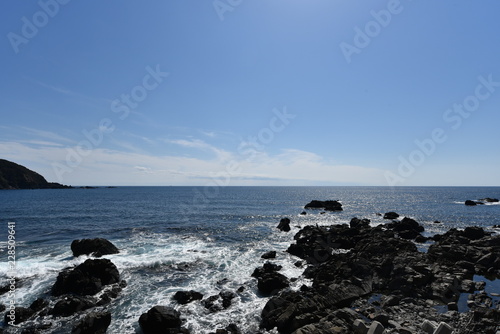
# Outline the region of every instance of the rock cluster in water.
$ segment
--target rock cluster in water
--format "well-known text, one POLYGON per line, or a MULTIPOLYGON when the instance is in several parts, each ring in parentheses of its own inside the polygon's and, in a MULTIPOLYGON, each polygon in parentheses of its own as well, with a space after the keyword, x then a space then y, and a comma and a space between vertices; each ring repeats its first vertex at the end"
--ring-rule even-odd
MULTIPOLYGON (((55 328, 53 321, 74 316, 89 311, 82 319, 73 324, 72 334, 88 334, 105 333, 111 322, 111 313, 107 311, 93 311, 99 307, 109 305, 128 284, 120 278, 120 274, 116 266, 108 259, 97 259, 91 258, 73 268, 67 268, 61 271, 52 287, 50 296, 36 299, 29 307, 16 307, 14 324, 19 325, 36 318, 37 324, 30 324, 23 327, 22 333, 40 333, 55 328)), ((104 239, 73 240, 72 247, 76 257, 81 254, 94 254, 99 256, 117 253, 118 249, 110 242, 104 239), (82 252, 77 251, 86 249, 82 252)), ((4 321, 6 325, 11 321, 7 312, 4 321)))

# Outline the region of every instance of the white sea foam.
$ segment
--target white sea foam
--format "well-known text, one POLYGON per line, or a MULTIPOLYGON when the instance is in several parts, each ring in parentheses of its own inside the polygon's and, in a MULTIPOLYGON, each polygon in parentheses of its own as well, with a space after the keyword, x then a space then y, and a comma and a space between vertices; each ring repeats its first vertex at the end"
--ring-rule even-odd
MULTIPOLYGON (((241 243, 215 242, 203 236, 189 236, 139 233, 131 239, 111 240, 121 249, 119 254, 104 256, 115 264, 128 285, 109 307, 114 316, 108 332, 113 333, 135 332, 138 328, 138 320, 140 315, 156 305, 169 305, 179 310, 186 321, 185 326, 197 333, 208 333, 234 322, 246 332, 258 332, 260 312, 269 298, 258 295, 255 279, 251 277, 253 270, 266 262, 260 257, 265 251, 274 250, 278 251, 277 258, 270 261, 283 266, 281 273, 290 278, 299 278, 303 270, 294 266, 295 259, 285 252, 298 228, 294 227, 292 232, 285 233, 275 230, 275 224, 261 223, 252 224, 255 229, 272 229, 274 233, 260 241, 241 243), (229 308, 215 313, 210 313, 199 301, 184 305, 178 305, 172 298, 175 292, 182 290, 194 290, 203 293, 205 297, 216 295, 225 290, 236 292, 240 287, 244 287, 243 292, 239 292, 229 308)), ((67 251, 61 251, 56 255, 43 255, 42 251, 36 256, 18 260, 15 274, 20 280, 19 286, 16 290, 16 301, 19 306, 28 306, 34 299, 48 294, 59 272, 64 268, 78 265, 90 257, 85 256, 73 257, 68 247, 67 251)), ((303 284, 311 284, 308 280, 301 278, 292 283, 291 289, 298 289, 303 284)), ((5 278, 9 274, 3 266, 0 272, 0 277, 5 278)), ((0 297, 0 303, 6 303, 9 296, 5 295, 0 297)))

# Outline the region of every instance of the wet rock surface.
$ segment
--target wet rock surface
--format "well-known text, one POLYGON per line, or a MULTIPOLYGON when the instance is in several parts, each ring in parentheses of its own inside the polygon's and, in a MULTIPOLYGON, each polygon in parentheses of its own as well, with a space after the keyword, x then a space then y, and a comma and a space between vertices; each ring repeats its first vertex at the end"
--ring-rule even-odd
POLYGON ((102 290, 104 286, 119 282, 120 278, 120 275, 115 265, 109 259, 88 259, 83 263, 72 269, 61 272, 58 276, 55 284, 52 289, 52 294, 55 296, 59 296, 63 294, 70 293, 78 295, 93 295, 102 290))
MULTIPOLYGON (((468 227, 463 230, 452 229, 443 235, 436 235, 430 239, 434 242, 425 253, 418 251, 413 239, 428 240, 420 234, 425 230, 415 219, 405 218, 374 227, 369 226, 369 220, 353 218, 349 225, 315 226, 306 226, 294 236, 295 242, 288 248, 288 252, 306 261, 308 265, 303 275, 312 281, 312 286, 304 286, 296 292, 285 288, 269 299, 261 314, 261 327, 268 330, 275 328, 281 333, 433 333, 489 333, 496 334, 500 310, 495 309, 490 296, 482 290, 484 285, 473 281, 474 275, 486 275, 496 278, 500 277, 500 236, 494 236, 478 227, 468 227), (462 293, 470 293, 467 312, 458 312, 458 302, 462 293)), ((386 213, 387 219, 400 218, 394 213, 386 213)), ((263 267, 256 269, 255 277, 266 271, 263 267)), ((272 270, 272 265, 268 263, 268 270, 272 270)))

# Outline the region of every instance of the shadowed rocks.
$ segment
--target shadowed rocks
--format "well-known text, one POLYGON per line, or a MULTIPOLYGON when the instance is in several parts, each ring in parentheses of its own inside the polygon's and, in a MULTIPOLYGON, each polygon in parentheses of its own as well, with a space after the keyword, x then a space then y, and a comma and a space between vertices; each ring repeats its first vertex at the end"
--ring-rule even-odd
POLYGON ((63 271, 58 276, 56 282, 52 288, 52 295, 57 296, 64 294, 74 294, 83 296, 88 295, 93 295, 101 291, 104 286, 119 282, 120 276, 117 268, 109 259, 89 259, 73 269, 63 271))

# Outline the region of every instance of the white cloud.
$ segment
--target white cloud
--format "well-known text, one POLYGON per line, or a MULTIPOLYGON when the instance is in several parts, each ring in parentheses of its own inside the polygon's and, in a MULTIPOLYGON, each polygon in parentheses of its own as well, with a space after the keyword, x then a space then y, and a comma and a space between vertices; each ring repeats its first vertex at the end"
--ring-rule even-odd
MULTIPOLYGON (((75 167, 70 167, 71 171, 63 174, 62 183, 74 185, 207 185, 222 180, 229 185, 266 185, 323 184, 351 184, 384 185, 383 171, 378 169, 354 166, 328 164, 320 155, 309 152, 297 150, 285 150, 280 154, 272 156, 261 152, 255 159, 249 160, 235 153, 226 152, 199 140, 179 140, 175 143, 182 146, 225 152, 207 160, 197 158, 178 156, 154 156, 143 153, 127 152, 98 148, 92 151, 75 167)), ((49 146, 35 148, 23 143, 0 142, 0 153, 4 158, 20 163, 30 162, 43 167, 37 171, 49 180, 58 182, 57 175, 52 165, 55 161, 66 166, 66 160, 70 155, 71 147, 49 146)))

